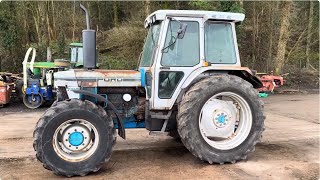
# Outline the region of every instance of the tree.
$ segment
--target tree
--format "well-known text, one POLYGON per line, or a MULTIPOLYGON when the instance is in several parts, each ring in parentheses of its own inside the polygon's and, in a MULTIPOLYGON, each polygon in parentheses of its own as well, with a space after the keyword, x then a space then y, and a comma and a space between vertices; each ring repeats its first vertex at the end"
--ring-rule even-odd
MULTIPOLYGON (((297 1, 290 2, 250 1, 237 0, 233 1, 155 1, 148 0, 137 2, 111 1, 91 1, 81 2, 89 9, 92 28, 97 30, 98 49, 109 49, 99 56, 101 60, 102 56, 107 60, 113 59, 114 64, 109 67, 131 68, 124 63, 119 63, 119 59, 129 64, 135 62, 141 52, 146 30, 143 26, 145 17, 154 11, 161 9, 210 10, 214 11, 237 12, 245 13, 246 19, 241 23, 236 25, 237 38, 242 65, 264 72, 277 69, 277 73, 295 70, 301 62, 302 66, 311 69, 319 67, 319 2, 297 1), (110 47, 116 47, 110 51, 110 47)), ((54 58, 62 58, 66 44, 75 41, 81 41, 81 31, 85 26, 85 18, 79 6, 79 2, 73 1, 22 1, 16 2, 0 1, 0 61, 1 71, 21 72, 21 62, 28 47, 32 46, 37 49, 37 60, 45 60, 47 46, 51 47, 54 58)))
POLYGON ((286 50, 286 47, 289 36, 290 30, 289 32, 290 18, 290 13, 292 2, 293 1, 284 1, 286 2, 282 2, 281 7, 280 9, 282 13, 280 29, 280 34, 277 49, 278 47, 277 54, 275 60, 275 73, 279 75, 280 74, 282 73, 283 66, 284 66, 286 50))
POLYGON ((22 31, 22 25, 20 22, 19 24, 17 8, 16 7, 18 2, 8 2, 0 6, 0 50, 1 48, 0 57, 0 71, 15 71, 22 66, 21 62, 22 62, 19 56, 21 56, 21 50, 23 49, 22 38, 24 37, 22 31))
POLYGON ((113 15, 114 19, 113 18, 114 21, 114 25, 115 27, 119 27, 119 23, 118 12, 118 3, 119 2, 115 1, 113 3, 113 13, 114 17, 113 15))
POLYGON ((65 46, 66 46, 65 39, 65 35, 62 27, 60 27, 60 29, 58 37, 58 54, 61 58, 62 57, 64 56, 65 46))
POLYGON ((241 12, 245 11, 243 9, 243 1, 241 0, 239 1, 221 1, 219 2, 220 4, 219 10, 221 11, 230 12, 241 12))
POLYGON ((268 18, 269 22, 269 29, 270 27, 268 38, 269 38, 268 51, 268 55, 266 65, 266 71, 268 74, 269 70, 270 63, 272 60, 273 56, 272 51, 273 53, 273 34, 274 18, 274 14, 272 9, 274 4, 274 2, 273 2, 269 4, 269 20, 268 18))
POLYGON ((148 0, 144 1, 145 5, 144 3, 145 9, 145 16, 148 16, 151 12, 150 11, 151 9, 150 4, 150 0, 148 0))
POLYGON ((306 68, 312 68, 314 69, 312 65, 310 63, 310 50, 312 34, 312 30, 313 26, 312 28, 313 20, 313 3, 314 2, 310 1, 309 13, 308 28, 307 38, 306 49, 306 68))

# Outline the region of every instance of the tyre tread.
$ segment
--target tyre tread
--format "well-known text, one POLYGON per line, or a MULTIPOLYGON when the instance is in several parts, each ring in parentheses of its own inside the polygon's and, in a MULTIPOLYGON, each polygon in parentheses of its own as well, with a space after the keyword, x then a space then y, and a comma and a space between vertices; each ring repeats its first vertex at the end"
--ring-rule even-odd
POLYGON ((99 170, 104 163, 108 161, 111 157, 111 153, 107 153, 101 162, 97 163, 95 167, 86 169, 80 172, 67 172, 62 169, 57 169, 54 165, 50 163, 44 158, 44 154, 43 150, 40 145, 42 140, 41 138, 44 130, 48 123, 52 118, 58 114, 63 112, 67 109, 69 110, 73 108, 80 108, 84 110, 89 110, 99 115, 103 119, 107 121, 107 129, 112 129, 112 131, 108 131, 108 133, 112 133, 112 150, 114 146, 116 141, 116 130, 114 127, 113 121, 110 116, 108 116, 106 112, 102 107, 98 106, 91 102, 86 100, 70 99, 72 100, 68 100, 56 102, 48 109, 45 112, 40 118, 36 125, 33 135, 33 147, 36 152, 36 157, 39 161, 43 163, 43 167, 54 172, 54 174, 63 175, 68 177, 77 176, 84 176, 91 172, 95 172, 99 170))
POLYGON ((203 161, 206 161, 211 164, 214 162, 221 164, 228 163, 234 163, 237 161, 246 159, 249 153, 253 152, 257 143, 261 141, 262 133, 264 129, 264 121, 265 117, 263 114, 263 103, 261 99, 257 90, 255 90, 251 84, 243 79, 236 76, 230 75, 217 75, 215 76, 206 78, 201 80, 193 85, 183 96, 182 100, 179 105, 178 113, 177 117, 178 131, 180 135, 182 142, 191 153, 203 161), (233 157, 224 157, 224 159, 218 158, 209 154, 202 149, 195 146, 195 142, 199 140, 190 133, 190 128, 188 128, 189 121, 194 120, 192 116, 192 108, 196 106, 199 100, 199 94, 203 93, 203 88, 207 88, 219 85, 223 83, 229 85, 236 84, 242 88, 251 96, 258 99, 255 105, 259 111, 257 116, 258 120, 262 122, 261 127, 261 131, 255 132, 257 137, 250 146, 245 153, 240 154, 233 157))

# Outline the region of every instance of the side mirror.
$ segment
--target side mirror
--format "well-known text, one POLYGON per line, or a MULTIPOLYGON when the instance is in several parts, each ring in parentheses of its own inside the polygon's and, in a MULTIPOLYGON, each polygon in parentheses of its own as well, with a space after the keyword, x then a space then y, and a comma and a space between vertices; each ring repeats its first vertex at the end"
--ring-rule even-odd
POLYGON ((183 39, 187 28, 187 24, 185 23, 180 23, 180 27, 177 33, 178 33, 177 38, 179 39, 183 39))

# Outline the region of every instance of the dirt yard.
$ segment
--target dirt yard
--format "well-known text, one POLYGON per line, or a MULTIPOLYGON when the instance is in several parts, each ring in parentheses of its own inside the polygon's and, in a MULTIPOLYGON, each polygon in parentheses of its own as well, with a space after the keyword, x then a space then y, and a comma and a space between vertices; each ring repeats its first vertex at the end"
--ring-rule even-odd
MULTIPOLYGON (((258 144, 255 152, 250 155, 246 161, 241 161, 234 164, 230 164, 220 165, 216 164, 212 165, 202 162, 196 158, 180 143, 169 137, 149 136, 146 130, 128 130, 127 140, 117 139, 117 144, 113 155, 110 162, 106 163, 101 170, 94 174, 90 174, 87 178, 94 179, 221 179, 319 179, 319 167, 320 163, 319 154, 319 94, 298 94, 296 95, 274 95, 265 99, 266 129, 263 135, 263 139, 262 143, 258 144)), ((0 109, 0 179, 43 179, 47 178, 54 179, 62 178, 43 168, 40 162, 35 159, 35 153, 32 147, 32 133, 36 122, 46 108, 39 109, 35 111, 26 110, 22 105, 12 104, 11 106, 0 109)), ((83 179, 83 177, 77 177, 77 179, 83 179)))

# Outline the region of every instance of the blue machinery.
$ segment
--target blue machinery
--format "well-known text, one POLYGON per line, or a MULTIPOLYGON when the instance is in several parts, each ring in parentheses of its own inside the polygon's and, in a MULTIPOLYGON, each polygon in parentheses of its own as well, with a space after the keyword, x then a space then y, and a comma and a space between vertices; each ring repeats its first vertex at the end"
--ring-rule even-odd
POLYGON ((32 84, 26 88, 25 93, 23 100, 24 103, 27 107, 32 109, 40 107, 43 103, 47 101, 51 101, 53 98, 53 94, 52 87, 51 85, 42 87, 39 83, 34 83, 32 84))
MULTIPOLYGON (((124 128, 145 128, 145 121, 141 121, 137 120, 133 114, 129 115, 124 116, 126 117, 120 117, 124 125, 124 128)), ((88 88, 82 88, 82 90, 91 92, 99 95, 105 99, 105 103, 104 108, 107 108, 108 96, 105 94, 98 94, 98 88, 96 87, 92 87, 88 88)), ((97 103, 99 98, 91 96, 87 94, 88 95, 82 94, 84 93, 79 93, 80 95, 80 99, 85 99, 95 103, 97 103)), ((118 128, 118 122, 116 118, 113 118, 114 122, 115 128, 118 128)), ((126 114, 122 112, 126 111, 124 110, 119 110, 122 114, 126 114)))
MULTIPOLYGON (((137 121, 134 116, 130 116, 132 117, 127 117, 122 119, 124 123, 124 127, 127 128, 145 128, 145 122, 143 121, 137 121)), ((115 124, 115 128, 118 128, 118 125, 116 121, 115 124)))

